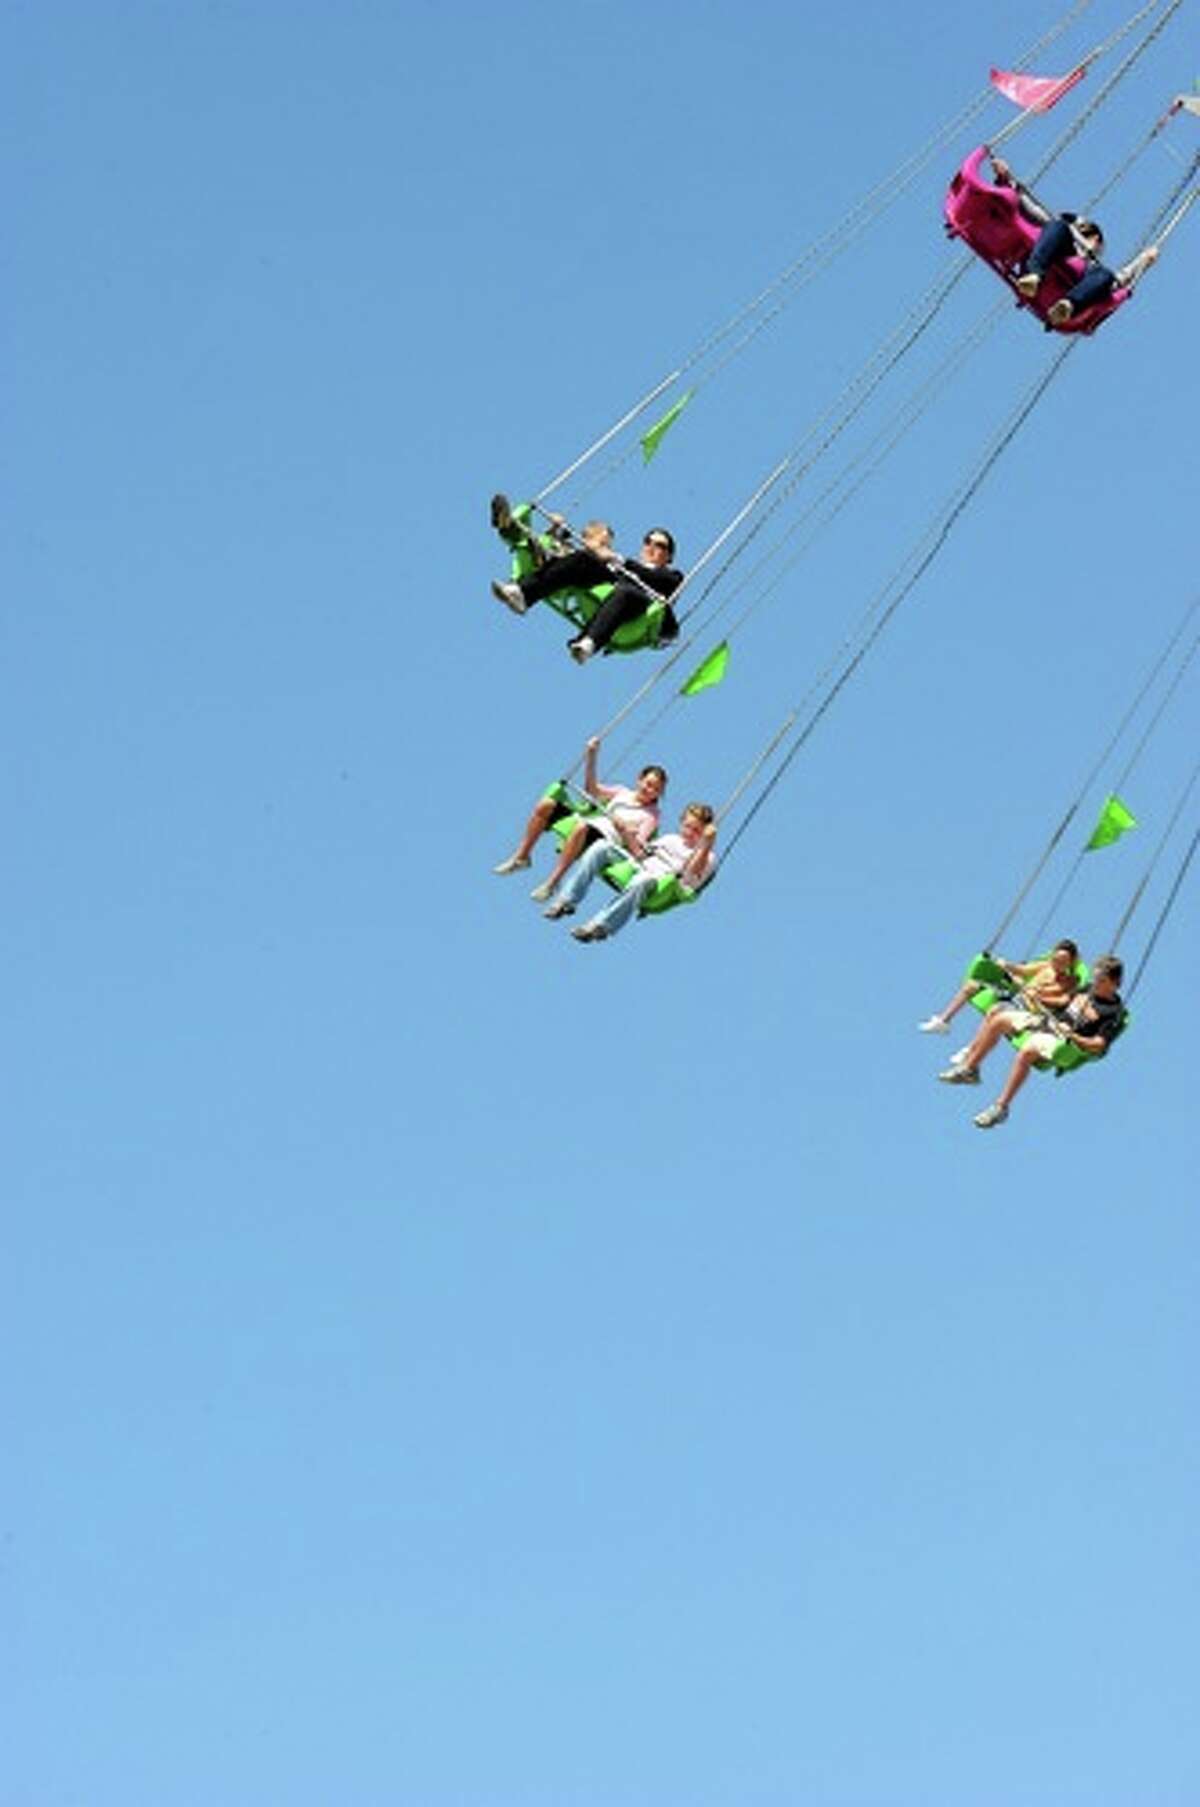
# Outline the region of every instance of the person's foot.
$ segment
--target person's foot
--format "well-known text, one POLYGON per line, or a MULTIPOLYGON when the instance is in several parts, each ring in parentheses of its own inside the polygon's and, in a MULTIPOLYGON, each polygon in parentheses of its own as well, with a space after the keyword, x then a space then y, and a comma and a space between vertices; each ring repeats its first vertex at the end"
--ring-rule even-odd
POLYGON ((529 606, 517 582, 497 582, 492 583, 491 588, 493 595, 515 613, 522 615, 526 612, 529 606))
POLYGON ((1046 317, 1049 324, 1055 327, 1060 327, 1069 322, 1073 315, 1074 310, 1071 302, 1064 297, 1051 306, 1046 317))
POLYGON ((1015 286, 1019 293, 1027 299, 1033 299, 1037 294, 1041 284, 1041 276, 1035 272, 1027 272, 1015 278, 1015 286))
POLYGON ((530 894, 532 901, 545 903, 551 898, 556 887, 555 881, 546 879, 533 888, 530 894))
POLYGON ((508 499, 503 493, 498 492, 491 497, 490 512, 491 526, 502 535, 507 535, 512 529, 514 525, 511 509, 508 499))
POLYGON ((595 654, 596 648, 591 638, 585 635, 581 635, 568 642, 568 650, 572 658, 578 663, 582 664, 595 654))
POLYGON ((520 870, 527 869, 530 865, 530 859, 515 853, 493 867, 494 874, 502 876, 508 875, 520 870))
POLYGON ((572 935, 577 941, 584 942, 602 941, 608 938, 609 932, 604 925, 595 921, 584 924, 572 930, 572 935))
POLYGON ((543 912, 544 917, 551 920, 555 920, 567 915, 574 913, 576 906, 571 902, 564 899, 560 899, 550 903, 543 912))
POLYGON ((935 1013, 918 1025, 919 1032, 930 1034, 945 1034, 949 1032, 949 1022, 939 1014, 935 1013))
POLYGON ((964 1060, 962 1064, 949 1066, 938 1074, 937 1078, 942 1082, 949 1084, 980 1084, 980 1075, 978 1067, 967 1065, 964 1060))
POLYGON ((969 1044, 968 1044, 951 1055, 947 1064, 952 1067, 960 1067, 966 1063, 969 1050, 969 1044))
POLYGON ((976 1127, 983 1129, 989 1129, 1005 1122, 1008 1116, 1008 1107, 997 1103, 988 1107, 974 1117, 973 1121, 976 1127))

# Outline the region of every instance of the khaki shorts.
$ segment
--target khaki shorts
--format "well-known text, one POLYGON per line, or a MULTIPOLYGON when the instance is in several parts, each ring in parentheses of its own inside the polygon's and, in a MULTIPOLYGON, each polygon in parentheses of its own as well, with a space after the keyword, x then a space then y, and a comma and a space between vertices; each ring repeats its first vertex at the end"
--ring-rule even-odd
POLYGON ((1018 1034, 1030 1032, 1023 1048, 1035 1054, 1038 1059, 1052 1059, 1063 1038, 1053 1031, 1038 1026, 1044 1024, 1045 1018, 1041 1014, 1025 1010, 1014 1010, 1006 1013, 1009 1020, 1009 1033, 1018 1034))

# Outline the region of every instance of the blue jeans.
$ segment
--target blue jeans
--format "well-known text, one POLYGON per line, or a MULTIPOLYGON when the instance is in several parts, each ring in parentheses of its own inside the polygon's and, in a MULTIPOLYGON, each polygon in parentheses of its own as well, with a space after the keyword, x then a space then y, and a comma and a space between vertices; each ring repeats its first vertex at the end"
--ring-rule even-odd
MULTIPOLYGON (((629 857, 623 848, 602 839, 593 843, 583 854, 558 892, 558 902, 577 906, 595 879, 609 866, 621 862, 629 857)), ((612 903, 593 919, 612 935, 618 933, 636 914, 642 900, 656 886, 654 875, 635 876, 623 893, 618 894, 612 903)))
MULTIPOLYGON (((1044 226, 1026 262, 1027 272, 1042 276, 1054 264, 1074 254, 1075 248, 1070 226, 1064 219, 1054 219, 1044 226)), ((1064 295, 1075 313, 1091 306, 1101 304, 1110 299, 1115 283, 1114 273, 1101 264, 1089 263, 1084 275, 1064 295)))

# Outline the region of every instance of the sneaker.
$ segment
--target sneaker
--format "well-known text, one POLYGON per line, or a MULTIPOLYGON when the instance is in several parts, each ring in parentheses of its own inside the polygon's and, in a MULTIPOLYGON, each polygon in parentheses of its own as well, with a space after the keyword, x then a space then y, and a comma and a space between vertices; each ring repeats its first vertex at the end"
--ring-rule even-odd
POLYGON ((529 867, 531 862, 529 858, 514 854, 493 867, 493 871, 495 875, 505 876, 529 867))
POLYGON ((1008 1108, 997 1103, 990 1106, 975 1116, 973 1120, 975 1126, 985 1130, 994 1127, 1006 1121, 1008 1116, 1008 1108))
POLYGON ((530 894, 532 901, 544 903, 551 898, 556 887, 553 881, 546 879, 533 888, 530 894))
POLYGON ((493 582, 491 588, 493 595, 516 613, 523 616, 529 606, 517 582, 493 582))
POLYGON ((1027 299, 1033 299, 1037 294, 1041 284, 1041 276, 1035 272, 1028 272, 1019 276, 1015 280, 1015 286, 1019 293, 1027 299))
POLYGON ((1073 306, 1069 300, 1063 298, 1053 304, 1048 311, 1046 317, 1049 324, 1055 327, 1060 327, 1069 322, 1073 314, 1073 306))
POLYGON ((918 1025, 919 1032, 925 1033, 944 1034, 949 1032, 949 1023, 944 1017, 935 1013, 918 1025))
POLYGON ((492 495, 490 506, 491 525, 500 535, 505 536, 513 529, 514 523, 508 498, 502 493, 492 495))
POLYGON ((596 649, 593 641, 588 636, 584 635, 568 641, 568 650, 572 658, 578 663, 582 664, 595 654, 596 649))
POLYGON ((564 899, 560 899, 550 903, 543 912, 544 917, 551 920, 555 920, 575 912, 575 904, 564 899))
POLYGON ((949 1084, 980 1084, 980 1073, 978 1068, 964 1063, 957 1065, 951 1065, 936 1076, 940 1081, 949 1084))
POLYGON ((602 941, 608 938, 609 931, 603 924, 593 921, 582 925, 572 930, 572 935, 577 941, 584 942, 602 941))
POLYGON ((960 1067, 966 1063, 969 1050, 969 1044, 958 1050, 950 1056, 948 1064, 952 1067, 960 1067))

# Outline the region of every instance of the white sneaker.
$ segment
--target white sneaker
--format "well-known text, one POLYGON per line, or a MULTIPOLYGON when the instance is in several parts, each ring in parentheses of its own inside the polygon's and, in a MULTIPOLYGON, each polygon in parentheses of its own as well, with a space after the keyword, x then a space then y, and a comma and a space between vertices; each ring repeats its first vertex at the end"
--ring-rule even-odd
POLYGON ((516 582, 495 582, 490 585, 494 596, 514 612, 521 615, 527 612, 529 605, 516 582))
POLYGON ((596 650, 594 643, 588 636, 584 635, 573 640, 568 643, 568 651, 575 662, 582 664, 592 657, 596 650))
POLYGON ((549 904, 543 912, 544 917, 552 921, 575 912, 575 905, 567 900, 560 899, 549 904))
POLYGON ((1008 1108, 997 1103, 988 1107, 973 1118, 975 1126, 985 1130, 1003 1123, 1008 1119, 1008 1108))
POLYGON ((495 875, 504 876, 529 867, 531 862, 529 858, 513 854, 492 868, 495 875))
POLYGON ((949 1022, 939 1014, 935 1013, 918 1025, 919 1031, 923 1033, 945 1034, 949 1032, 949 1022))
POLYGON ((953 1067, 961 1066, 966 1064, 970 1044, 968 1044, 958 1050, 949 1057, 949 1065, 953 1067))
POLYGON ((545 903, 551 898, 556 887, 552 880, 546 879, 533 888, 530 893, 531 899, 536 902, 545 903))

